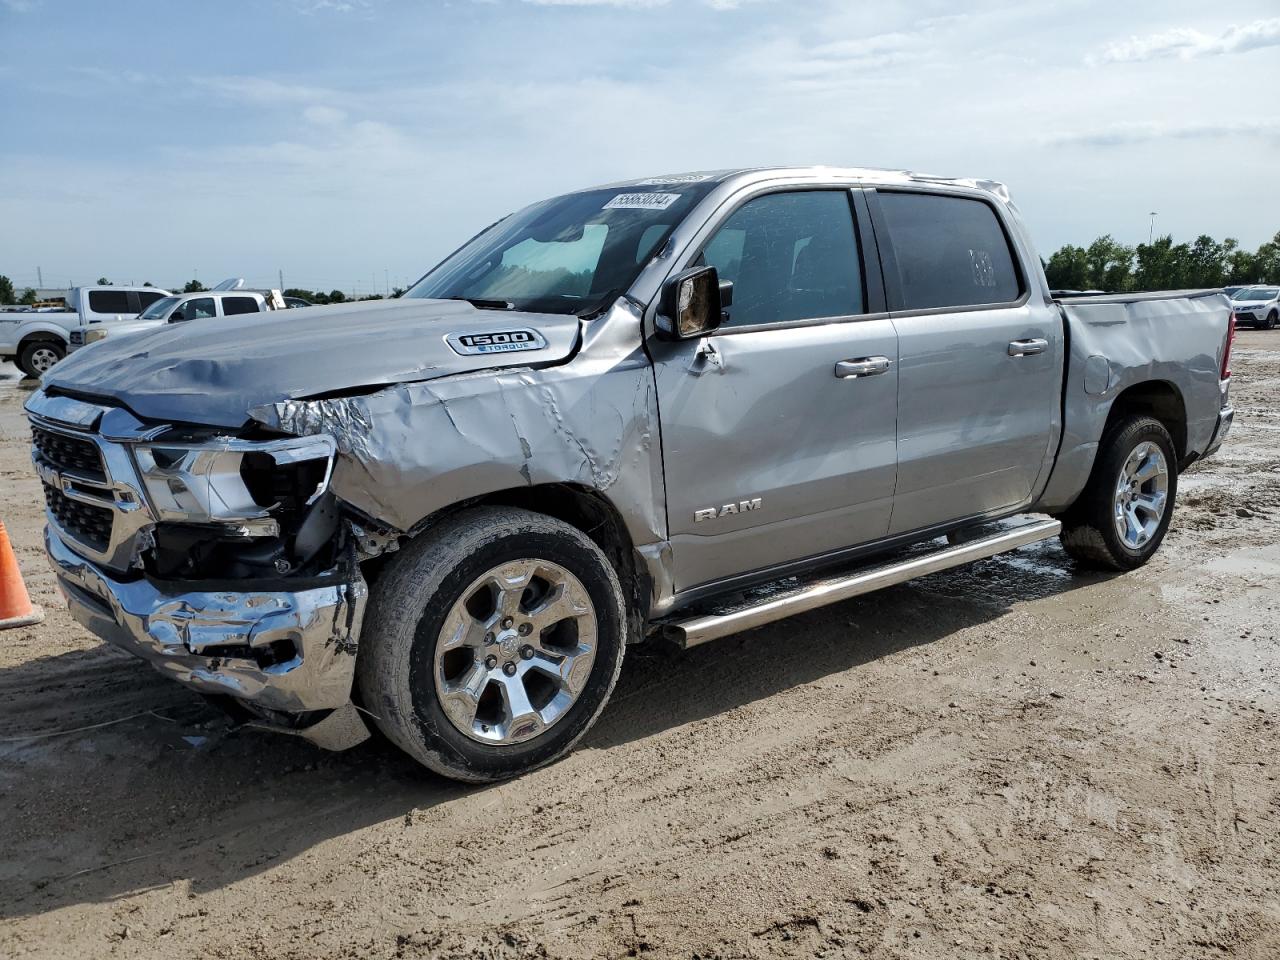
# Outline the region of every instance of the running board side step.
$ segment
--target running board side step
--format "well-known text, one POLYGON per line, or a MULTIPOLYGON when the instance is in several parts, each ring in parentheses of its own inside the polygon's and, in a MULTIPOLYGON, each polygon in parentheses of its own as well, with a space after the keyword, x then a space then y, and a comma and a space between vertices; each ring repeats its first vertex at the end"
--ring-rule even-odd
POLYGON ((1053 538, 1059 534, 1062 524, 1057 520, 1047 519, 1007 528, 993 535, 948 546, 898 562, 820 580, 780 596, 776 594, 758 603, 723 612, 713 612, 664 622, 664 634, 684 649, 877 590, 974 561, 988 558, 1033 543, 1053 538))

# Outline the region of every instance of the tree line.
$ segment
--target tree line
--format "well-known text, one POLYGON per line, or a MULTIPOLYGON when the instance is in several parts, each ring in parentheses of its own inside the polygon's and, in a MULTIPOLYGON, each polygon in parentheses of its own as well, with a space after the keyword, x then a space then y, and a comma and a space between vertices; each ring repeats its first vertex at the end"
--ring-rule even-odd
POLYGON ((1228 238, 1220 242, 1207 235, 1201 235, 1192 243, 1174 243, 1171 236, 1160 237, 1151 242, 1129 246, 1119 243, 1110 235, 1100 236, 1087 247, 1067 245, 1055 252, 1044 265, 1050 288, 1062 290, 1102 290, 1108 292, 1142 292, 1155 290, 1213 288, 1229 285, 1280 284, 1280 231, 1252 252, 1242 248, 1236 239, 1228 238))
MULTIPOLYGON (((372 294, 359 297, 349 297, 341 290, 333 290, 328 293, 298 288, 289 288, 282 291, 283 296, 301 298, 317 305, 362 301, 379 300, 386 298, 381 294, 372 294)), ((390 294, 390 298, 398 298, 405 292, 406 288, 400 287, 394 287, 390 294)))

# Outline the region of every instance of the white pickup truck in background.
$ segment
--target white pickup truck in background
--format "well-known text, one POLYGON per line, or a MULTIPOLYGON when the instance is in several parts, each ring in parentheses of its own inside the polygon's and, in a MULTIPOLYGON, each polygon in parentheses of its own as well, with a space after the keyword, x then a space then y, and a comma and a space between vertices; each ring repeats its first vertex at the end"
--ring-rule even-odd
POLYGON ((118 338, 160 328, 169 324, 287 309, 284 299, 278 290, 264 292, 235 289, 168 295, 155 301, 135 319, 117 323, 85 325, 69 333, 68 353, 109 337, 118 338))
POLYGON ((170 295, 168 291, 153 287, 85 286, 71 289, 67 297, 68 311, 53 312, 0 314, 0 361, 15 361, 25 375, 38 378, 64 357, 68 351, 71 332, 83 326, 109 324, 134 318, 157 301, 170 295))

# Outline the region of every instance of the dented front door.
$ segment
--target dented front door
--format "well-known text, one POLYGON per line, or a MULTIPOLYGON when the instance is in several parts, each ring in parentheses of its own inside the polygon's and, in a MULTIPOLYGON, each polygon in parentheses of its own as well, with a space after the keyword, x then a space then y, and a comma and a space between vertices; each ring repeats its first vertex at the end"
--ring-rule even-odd
POLYGON ((887 535, 896 473, 897 334, 889 319, 868 314, 848 191, 773 192, 748 201, 726 220, 692 262, 714 266, 735 287, 727 321, 714 335, 699 341, 650 342, 657 380, 669 527, 677 591, 837 550, 887 535))

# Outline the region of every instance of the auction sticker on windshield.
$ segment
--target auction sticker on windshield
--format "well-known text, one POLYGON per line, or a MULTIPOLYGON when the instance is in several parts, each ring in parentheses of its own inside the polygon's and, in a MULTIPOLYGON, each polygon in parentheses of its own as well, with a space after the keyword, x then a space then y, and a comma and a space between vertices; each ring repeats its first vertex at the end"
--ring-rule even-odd
POLYGON ((617 195, 605 205, 602 209, 629 209, 664 210, 680 199, 680 194, 654 193, 631 193, 617 195))
POLYGON ((651 178, 639 181, 637 185, 644 186, 656 186, 700 183, 710 179, 710 174, 685 174, 651 178))

